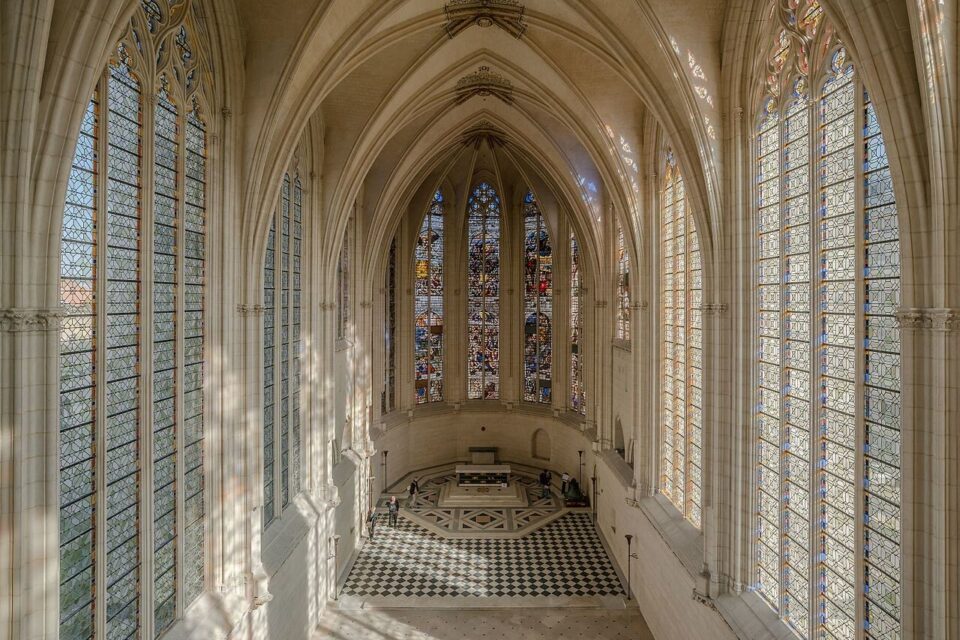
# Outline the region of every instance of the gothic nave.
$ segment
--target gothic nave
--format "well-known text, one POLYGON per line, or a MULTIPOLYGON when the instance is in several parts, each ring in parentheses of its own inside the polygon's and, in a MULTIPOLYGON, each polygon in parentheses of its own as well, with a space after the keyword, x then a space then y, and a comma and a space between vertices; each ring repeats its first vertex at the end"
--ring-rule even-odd
POLYGON ((300 640, 647 639, 960 640, 960 9, 956 0, 3 0, 0 4, 0 640, 300 640))

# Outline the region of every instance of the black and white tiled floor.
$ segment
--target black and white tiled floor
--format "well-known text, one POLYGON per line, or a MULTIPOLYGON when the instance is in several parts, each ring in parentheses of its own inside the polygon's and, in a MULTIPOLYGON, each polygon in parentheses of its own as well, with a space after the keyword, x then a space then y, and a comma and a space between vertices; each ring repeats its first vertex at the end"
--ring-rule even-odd
POLYGON ((623 596, 621 584, 587 513, 568 513, 531 534, 515 539, 495 539, 489 538, 451 539, 443 538, 401 517, 396 528, 387 526, 387 515, 380 515, 374 539, 366 544, 360 553, 340 594, 360 598, 536 598, 540 597, 557 598, 623 596))

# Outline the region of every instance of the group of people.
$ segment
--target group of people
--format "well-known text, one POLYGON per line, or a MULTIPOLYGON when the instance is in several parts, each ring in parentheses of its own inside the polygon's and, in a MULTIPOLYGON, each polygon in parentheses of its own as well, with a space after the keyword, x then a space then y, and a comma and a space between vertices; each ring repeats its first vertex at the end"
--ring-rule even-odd
MULTIPOLYGON (((388 523, 390 527, 396 527, 398 520, 400 506, 400 502, 395 495, 391 495, 387 503, 388 523)), ((372 542, 374 538, 377 520, 377 515, 375 509, 371 507, 368 511, 366 520, 369 538, 372 542)), ((409 486, 409 506, 415 506, 418 498, 419 490, 419 480, 414 477, 409 486)))

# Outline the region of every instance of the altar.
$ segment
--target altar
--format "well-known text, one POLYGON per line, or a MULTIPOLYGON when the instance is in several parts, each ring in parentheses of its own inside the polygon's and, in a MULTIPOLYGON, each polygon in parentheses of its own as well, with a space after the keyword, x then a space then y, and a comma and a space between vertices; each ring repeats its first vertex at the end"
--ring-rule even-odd
POLYGON ((511 469, 509 465, 499 464, 461 464, 456 466, 457 485, 461 487, 505 487, 509 484, 511 469))

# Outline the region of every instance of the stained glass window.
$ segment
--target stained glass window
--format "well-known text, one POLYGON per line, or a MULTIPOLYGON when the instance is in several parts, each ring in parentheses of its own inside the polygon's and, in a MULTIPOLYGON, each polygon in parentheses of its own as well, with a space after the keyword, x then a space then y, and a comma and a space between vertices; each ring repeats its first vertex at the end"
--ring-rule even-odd
POLYGON ((631 321, 630 276, 630 258, 627 250, 624 232, 618 220, 616 228, 616 298, 617 302, 616 313, 616 338, 625 341, 630 341, 631 321))
POLYGON ((661 346, 661 464, 660 491, 697 527, 701 527, 702 489, 702 290, 702 271, 699 241, 692 216, 687 206, 683 177, 673 155, 669 152, 665 166, 661 196, 661 218, 660 231, 662 264, 660 274, 661 328, 663 336, 661 346))
POLYGON ((302 182, 299 176, 294 179, 293 188, 291 247, 291 272, 290 295, 292 300, 291 311, 291 338, 292 350, 291 387, 290 391, 291 401, 291 463, 290 482, 295 496, 302 488, 301 395, 302 361, 302 272, 303 250, 303 191, 302 182))
POLYGON ((350 319, 350 257, 352 236, 350 232, 351 220, 344 235, 343 245, 340 250, 337 269, 337 340, 347 339, 350 319))
POLYGON ((570 396, 571 408, 578 413, 585 414, 586 410, 585 402, 583 340, 583 319, 582 315, 583 293, 580 248, 575 236, 571 231, 570 238, 570 368, 571 383, 570 396))
MULTIPOLYGON (((153 79, 136 76, 132 68, 143 68, 142 53, 157 42, 140 40, 139 25, 167 23, 172 17, 154 2, 144 4, 101 77, 83 118, 67 187, 62 230, 60 297, 66 312, 60 335, 61 424, 60 429, 60 638, 73 639, 137 637, 144 621, 152 619, 155 635, 163 634, 204 589, 203 427, 202 392, 206 149, 204 127, 197 103, 180 82, 185 66, 161 69, 153 79), (143 584, 152 585, 152 600, 144 601, 143 584), (142 561, 142 548, 152 557, 148 566, 142 561), (149 448, 140 437, 149 429, 149 448), (144 191, 145 177, 149 177, 150 191, 144 191)), ((192 19, 187 11, 179 19, 192 19)))
POLYGON ((396 313, 397 257, 397 242, 396 237, 391 241, 389 252, 385 282, 386 299, 385 304, 385 326, 384 339, 385 363, 383 412, 393 411, 396 407, 396 357, 397 317, 396 313))
POLYGON ((138 340, 142 329, 141 298, 141 129, 142 108, 140 83, 123 63, 110 67, 107 85, 108 122, 107 139, 106 291, 104 296, 106 317, 105 352, 106 506, 106 632, 109 637, 126 637, 136 632, 139 624, 140 561, 140 515, 141 455, 139 438, 141 353, 138 340))
POLYGON ((95 454, 96 433, 100 420, 96 399, 98 372, 95 365, 98 348, 96 322, 101 313, 100 272, 97 268, 96 251, 102 223, 97 206, 97 196, 102 170, 98 154, 101 96, 99 90, 88 104, 83 118, 68 183, 62 230, 60 281, 60 301, 65 313, 61 326, 60 343, 60 638, 91 638, 93 634, 95 554, 96 477, 97 465, 95 454))
POLYGON ((552 250, 549 235, 533 191, 526 193, 523 206, 524 234, 524 333, 523 377, 524 383, 523 397, 525 401, 551 403, 552 375, 552 305, 553 291, 552 250))
POLYGON ((414 383, 416 404, 443 401, 444 289, 444 200, 442 192, 437 190, 421 225, 414 253, 414 354, 415 358, 414 383))
POLYGON ((757 468, 757 591, 801 637, 853 637, 863 628, 866 638, 900 638, 900 376, 899 331, 894 317, 899 306, 899 243, 896 207, 886 153, 874 108, 843 47, 816 2, 805 0, 793 9, 771 50, 772 75, 758 123, 756 168, 758 196, 756 284, 757 468), (816 66, 807 59, 811 51, 827 53, 816 66), (822 69, 813 91, 807 69, 822 69), (799 41, 785 34, 796 25, 802 27, 799 41))
POLYGON ((264 504, 263 523, 266 527, 279 515, 301 488, 301 439, 300 390, 301 375, 302 253, 303 240, 302 185, 300 177, 284 174, 279 201, 268 231, 264 265, 264 476, 264 504))
POLYGON ((468 290, 467 314, 468 340, 468 356, 467 371, 468 399, 495 399, 499 397, 499 331, 500 315, 499 297, 500 275, 500 197, 492 186, 482 181, 474 189, 468 201, 467 240, 468 245, 467 266, 468 290))
POLYGON ((177 261, 181 248, 177 243, 178 228, 182 223, 179 207, 177 166, 179 154, 177 123, 178 119, 177 108, 171 101, 165 86, 161 87, 154 116, 154 227, 153 272, 154 307, 153 324, 153 396, 154 534, 153 549, 154 557, 155 627, 158 632, 166 629, 175 619, 176 549, 177 516, 176 511, 176 414, 175 391, 176 387, 177 331, 176 313, 178 302, 177 261))

